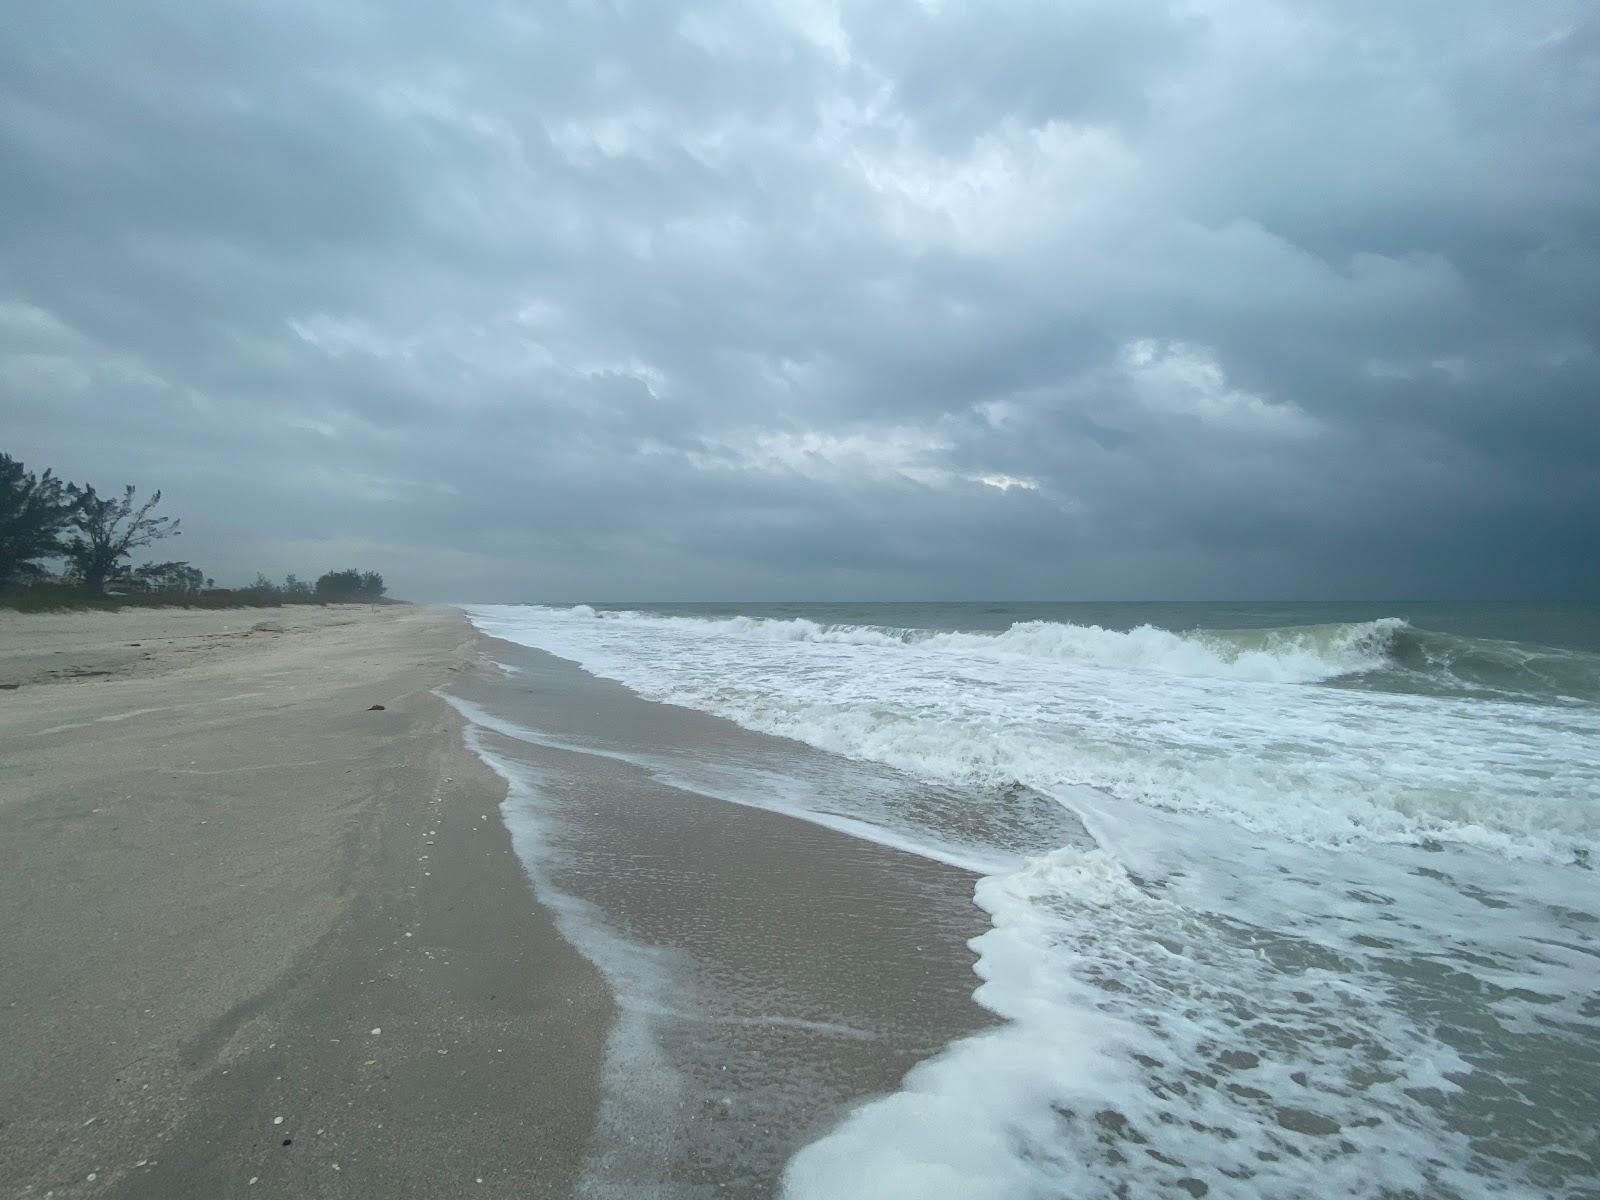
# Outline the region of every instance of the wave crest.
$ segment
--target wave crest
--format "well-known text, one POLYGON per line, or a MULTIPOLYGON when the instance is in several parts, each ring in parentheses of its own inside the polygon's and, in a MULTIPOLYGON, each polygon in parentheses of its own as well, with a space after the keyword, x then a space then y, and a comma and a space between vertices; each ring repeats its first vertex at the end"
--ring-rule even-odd
POLYGON ((600 610, 581 604, 571 608, 539 610, 559 618, 605 621, 726 639, 863 647, 1062 663, 1088 668, 1262 683, 1317 684, 1356 676, 1361 687, 1436 695, 1469 695, 1588 702, 1600 698, 1600 657, 1592 653, 1431 631, 1394 616, 1355 622, 1254 629, 1174 631, 1146 624, 1127 630, 1040 620, 1018 622, 1001 631, 942 631, 863 624, 825 624, 802 617, 784 619, 743 615, 716 618, 659 614, 632 610, 600 610))
MULTIPOLYGON (((1144 624, 1125 632, 1100 627, 1027 621, 989 639, 993 652, 1074 662, 1086 666, 1154 671, 1171 674, 1262 682, 1311 683, 1385 667, 1392 638, 1407 624, 1396 617, 1366 622, 1252 631, 1203 631, 1179 633, 1144 624)), ((966 651, 980 648, 982 643, 968 633, 935 636, 966 651)))
POLYGON ((930 654, 944 651, 1068 662, 1084 666, 1260 682, 1311 683, 1386 667, 1394 637, 1409 625, 1397 617, 1371 621, 1262 630, 1174 632, 1147 624, 1123 631, 1088 625, 1042 621, 1017 622, 1002 632, 947 632, 852 624, 823 624, 804 618, 781 619, 741 616, 718 618, 667 616, 631 611, 596 611, 581 605, 569 610, 573 615, 694 630, 708 636, 809 643, 904 648, 930 654))

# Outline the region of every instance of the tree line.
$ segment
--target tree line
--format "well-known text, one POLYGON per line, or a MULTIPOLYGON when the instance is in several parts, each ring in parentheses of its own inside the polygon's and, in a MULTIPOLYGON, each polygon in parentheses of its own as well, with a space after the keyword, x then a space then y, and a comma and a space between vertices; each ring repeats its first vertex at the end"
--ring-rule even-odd
POLYGON ((93 486, 64 481, 48 469, 36 475, 9 454, 0 453, 0 586, 9 602, 25 607, 49 607, 78 600, 139 599, 163 603, 256 604, 378 602, 387 590, 379 572, 354 569, 328 571, 311 584, 291 574, 279 585, 259 574, 252 585, 235 589, 217 588, 214 581, 186 561, 132 562, 134 553, 181 534, 180 519, 154 512, 162 499, 159 489, 140 502, 133 484, 126 485, 121 493, 102 497, 93 486))

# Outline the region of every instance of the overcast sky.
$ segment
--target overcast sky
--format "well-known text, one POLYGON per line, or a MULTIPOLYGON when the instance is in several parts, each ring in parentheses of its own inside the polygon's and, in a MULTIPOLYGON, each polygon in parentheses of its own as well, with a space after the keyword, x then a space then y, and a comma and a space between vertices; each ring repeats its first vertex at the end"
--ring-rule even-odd
POLYGON ((443 3, 54 1, 14 7, 0 46, 0 449, 104 488, 160 486, 188 532, 168 550, 226 581, 351 565, 381 569, 402 596, 443 599, 1456 597, 1600 593, 1600 28, 1592 0, 1078 0, 443 3))

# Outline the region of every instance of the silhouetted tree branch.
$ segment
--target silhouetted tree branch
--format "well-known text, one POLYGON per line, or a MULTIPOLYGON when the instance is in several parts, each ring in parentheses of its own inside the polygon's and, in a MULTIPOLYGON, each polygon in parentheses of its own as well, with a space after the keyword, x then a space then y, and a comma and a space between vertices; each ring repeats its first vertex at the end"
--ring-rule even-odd
POLYGON ((80 533, 73 537, 67 548, 67 555, 79 580, 92 592, 103 592, 108 582, 127 574, 129 570, 121 561, 135 550, 180 533, 178 519, 151 514, 162 497, 158 489, 141 505, 135 507, 135 486, 129 484, 120 498, 101 499, 92 486, 77 490, 78 505, 72 521, 80 533))
POLYGON ((79 491, 55 477, 48 468, 41 477, 27 472, 22 462, 0 453, 0 585, 29 581, 46 574, 37 560, 64 556, 69 548, 63 536, 71 524, 79 501, 79 491))

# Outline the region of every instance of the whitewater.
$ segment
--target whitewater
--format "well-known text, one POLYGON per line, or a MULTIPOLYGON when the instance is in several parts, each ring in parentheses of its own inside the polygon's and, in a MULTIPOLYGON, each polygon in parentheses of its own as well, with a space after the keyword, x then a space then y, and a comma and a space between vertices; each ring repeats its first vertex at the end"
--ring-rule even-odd
POLYGON ((467 610, 483 633, 559 655, 639 693, 940 785, 941 804, 912 789, 797 795, 796 814, 980 871, 974 898, 993 926, 975 941, 978 1001, 1005 1024, 954 1044, 913 1071, 898 1092, 863 1105, 790 1160, 784 1186, 794 1200, 859 1195, 936 1197, 1249 1196, 1587 1196, 1600 1186, 1593 1115, 1600 1060, 1600 911, 1591 867, 1600 848, 1600 656, 1589 650, 1429 629, 1396 616, 1247 628, 1170 628, 1036 619, 987 624, 956 605, 921 625, 887 623, 876 610, 790 615, 475 605, 467 610))

